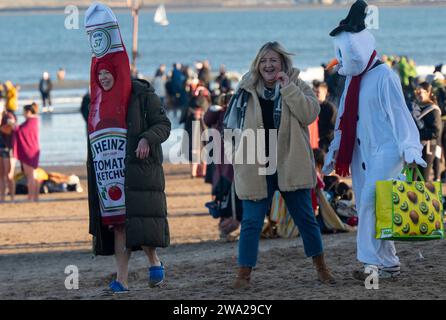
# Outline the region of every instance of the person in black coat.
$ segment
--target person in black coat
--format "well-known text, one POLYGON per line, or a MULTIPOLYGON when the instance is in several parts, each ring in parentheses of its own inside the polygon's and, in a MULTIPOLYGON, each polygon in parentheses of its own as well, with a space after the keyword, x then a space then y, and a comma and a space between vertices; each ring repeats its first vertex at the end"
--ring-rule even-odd
POLYGON ((319 148, 326 153, 328 152, 328 148, 330 144, 334 137, 334 133, 335 125, 337 114, 337 109, 333 103, 327 100, 328 94, 328 86, 325 82, 313 81, 313 89, 318 100, 320 105, 320 109, 318 126, 319 130, 319 148))
POLYGON ((49 111, 52 112, 53 110, 51 99, 52 82, 51 81, 48 72, 44 72, 42 77, 39 83, 39 90, 41 94, 42 100, 43 110, 41 111, 45 112, 49 111))
MULTIPOLYGON (((137 79, 132 81, 132 88, 126 121, 128 126, 125 165, 125 193, 126 217, 124 226, 115 226, 113 231, 101 222, 100 206, 91 148, 88 148, 87 170, 88 174, 89 228, 89 233, 93 235, 93 250, 95 255, 116 255, 125 256, 125 261, 117 260, 118 270, 117 280, 127 288, 128 274, 128 261, 133 250, 144 250, 151 265, 149 272, 164 269, 156 253, 156 248, 170 246, 170 235, 167 217, 167 205, 165 191, 165 178, 162 164, 163 156, 161 144, 169 138, 171 128, 171 124, 159 99, 149 82, 137 79), (122 247, 117 245, 118 240, 122 247)), ((149 286, 157 286, 162 282, 163 278, 159 281, 150 279, 149 286)))
MULTIPOLYGON (((420 170, 423 174, 425 180, 431 180, 430 176, 437 151, 437 147, 441 148, 441 131, 442 127, 441 116, 441 109, 435 104, 435 99, 432 93, 432 86, 426 82, 422 82, 417 87, 415 91, 416 101, 413 107, 412 113, 419 130, 421 143, 423 146, 423 159, 427 162, 427 167, 425 168, 420 167, 420 170)), ((440 173, 438 167, 435 173, 434 180, 440 180, 440 173)))
POLYGON ((345 83, 345 78, 347 77, 338 74, 337 72, 332 69, 328 70, 325 69, 327 65, 323 64, 322 65, 323 69, 324 67, 324 81, 327 85, 328 89, 328 99, 337 107, 339 107, 339 104, 341 96, 343 92, 345 83))
POLYGON ((220 93, 228 93, 231 89, 231 81, 228 77, 226 73, 226 67, 223 65, 221 65, 220 68, 220 72, 217 78, 216 77, 216 81, 219 85, 220 93))
POLYGON ((82 115, 82 116, 85 121, 86 125, 88 124, 88 118, 90 106, 90 95, 89 91, 83 96, 80 108, 80 110, 79 110, 82 115))

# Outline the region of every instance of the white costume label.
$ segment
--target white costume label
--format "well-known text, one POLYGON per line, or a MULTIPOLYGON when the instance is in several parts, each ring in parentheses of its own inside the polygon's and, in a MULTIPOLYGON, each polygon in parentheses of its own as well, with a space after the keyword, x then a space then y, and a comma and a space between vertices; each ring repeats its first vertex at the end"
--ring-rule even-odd
POLYGON ((87 26, 87 32, 89 39, 91 48, 93 53, 97 58, 101 58, 107 54, 124 50, 122 43, 118 24, 115 22, 111 22, 103 24, 97 25, 87 26))
POLYGON ((125 199, 124 186, 125 178, 124 174, 125 164, 124 162, 126 153, 126 134, 127 130, 122 128, 107 128, 90 134, 90 142, 94 169, 100 201, 101 213, 104 220, 116 218, 120 215, 125 215, 125 199))
POLYGON ((111 44, 111 38, 108 32, 104 29, 96 29, 96 30, 90 33, 89 38, 91 47, 93 52, 97 57, 101 57, 106 53, 107 53, 110 48, 111 44))

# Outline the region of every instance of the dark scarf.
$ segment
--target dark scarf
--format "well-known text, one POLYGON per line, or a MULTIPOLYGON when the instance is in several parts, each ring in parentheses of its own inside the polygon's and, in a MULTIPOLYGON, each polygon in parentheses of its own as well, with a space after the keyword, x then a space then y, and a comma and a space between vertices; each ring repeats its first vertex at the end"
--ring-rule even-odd
POLYGON ((278 84, 273 88, 268 88, 264 85, 262 81, 260 81, 259 84, 256 89, 259 96, 266 100, 273 100, 274 102, 273 118, 274 122, 274 127, 279 130, 282 105, 282 99, 280 91, 280 85, 278 84))

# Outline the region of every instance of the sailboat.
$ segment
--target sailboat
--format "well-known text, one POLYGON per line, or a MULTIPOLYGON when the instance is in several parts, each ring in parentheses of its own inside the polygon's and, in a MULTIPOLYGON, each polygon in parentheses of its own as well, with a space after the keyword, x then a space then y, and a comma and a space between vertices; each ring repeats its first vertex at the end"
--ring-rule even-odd
POLYGON ((164 5, 162 4, 157 7, 154 17, 154 22, 162 26, 166 26, 170 23, 169 22, 167 19, 166 11, 164 5))

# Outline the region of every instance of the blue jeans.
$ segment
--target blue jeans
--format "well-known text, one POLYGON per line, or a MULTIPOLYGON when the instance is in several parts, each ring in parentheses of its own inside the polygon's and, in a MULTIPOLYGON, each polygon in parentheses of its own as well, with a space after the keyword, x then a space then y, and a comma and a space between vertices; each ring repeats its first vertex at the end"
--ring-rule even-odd
MULTIPOLYGON (((266 177, 267 181, 268 197, 259 201, 243 200, 243 216, 241 224, 241 228, 239 244, 239 253, 238 262, 241 267, 255 267, 257 260, 260 236, 263 226, 265 216, 269 211, 274 193, 278 188, 277 174, 266 177)), ((280 192, 292 217, 299 230, 302 237, 306 256, 311 257, 317 256, 323 254, 323 248, 321 235, 319 226, 316 220, 312 206, 311 195, 311 189, 303 189, 290 192, 280 192)))

